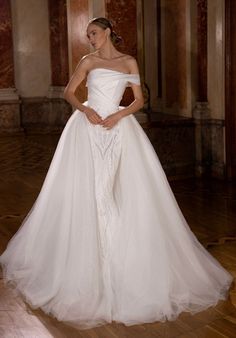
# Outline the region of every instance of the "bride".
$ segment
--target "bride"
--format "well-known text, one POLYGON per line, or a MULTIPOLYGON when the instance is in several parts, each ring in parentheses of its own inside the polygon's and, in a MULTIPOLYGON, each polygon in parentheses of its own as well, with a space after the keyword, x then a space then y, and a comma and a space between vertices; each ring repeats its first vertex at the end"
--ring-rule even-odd
POLYGON ((192 232, 179 208, 154 149, 133 114, 144 105, 137 64, 133 57, 121 53, 113 46, 118 39, 108 19, 96 18, 88 23, 87 36, 96 51, 82 58, 65 90, 65 97, 76 109, 64 129, 40 193, 28 215, 0 258, 5 280, 16 288, 33 308, 39 308, 58 319, 83 328, 93 327, 114 321, 130 325, 157 321, 174 320, 183 311, 194 313, 215 305, 221 299, 225 299, 233 278, 203 247, 192 232), (77 87, 87 77, 88 102, 80 103, 75 94, 77 87), (134 101, 127 107, 118 106, 127 85, 133 89, 134 101))

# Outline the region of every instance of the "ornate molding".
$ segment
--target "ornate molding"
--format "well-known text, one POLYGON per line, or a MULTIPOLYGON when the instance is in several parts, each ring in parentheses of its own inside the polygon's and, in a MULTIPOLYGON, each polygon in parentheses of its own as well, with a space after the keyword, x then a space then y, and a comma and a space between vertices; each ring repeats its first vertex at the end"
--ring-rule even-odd
POLYGON ((63 95, 65 87, 63 86, 50 86, 47 97, 52 99, 57 98, 64 99, 64 95, 63 95))
POLYGON ((210 110, 208 106, 208 102, 196 102, 196 104, 193 110, 193 115, 194 119, 203 120, 203 119, 205 120, 210 118, 210 110))
POLYGON ((19 100, 19 96, 16 89, 14 88, 2 88, 4 89, 0 89, 0 102, 13 101, 17 101, 19 100))

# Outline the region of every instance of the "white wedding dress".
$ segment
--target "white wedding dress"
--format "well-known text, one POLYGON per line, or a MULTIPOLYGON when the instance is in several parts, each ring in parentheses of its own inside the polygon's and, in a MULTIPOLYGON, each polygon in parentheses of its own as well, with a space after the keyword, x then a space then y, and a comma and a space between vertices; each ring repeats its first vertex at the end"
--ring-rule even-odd
MULTIPOLYGON (((69 120, 62 134, 49 170, 40 193, 32 209, 0 258, 4 274, 4 279, 14 285, 33 308, 39 307, 59 320, 65 321, 83 328, 93 327, 114 321, 130 325, 147 322, 173 320, 183 311, 194 313, 216 304, 220 299, 225 299, 233 277, 203 248, 189 228, 179 208, 157 156, 148 138, 134 116, 130 115, 122 119, 110 130, 90 123, 82 112, 76 110, 69 120)), ((126 86, 131 83, 140 84, 139 76, 102 68, 91 70, 87 78, 88 94, 88 105, 92 107, 103 117, 117 111, 126 86)))

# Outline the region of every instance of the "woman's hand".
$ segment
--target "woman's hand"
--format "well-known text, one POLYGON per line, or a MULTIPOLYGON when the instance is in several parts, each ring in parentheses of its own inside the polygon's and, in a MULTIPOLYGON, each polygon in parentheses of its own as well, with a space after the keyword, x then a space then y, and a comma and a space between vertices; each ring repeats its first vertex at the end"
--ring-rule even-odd
POLYGON ((104 128, 109 129, 110 129, 122 118, 122 114, 118 111, 118 112, 112 114, 108 116, 103 120, 100 123, 104 128))
POLYGON ((87 106, 83 109, 83 111, 85 114, 90 123, 94 124, 98 124, 102 122, 102 118, 100 117, 96 111, 91 108, 87 106))

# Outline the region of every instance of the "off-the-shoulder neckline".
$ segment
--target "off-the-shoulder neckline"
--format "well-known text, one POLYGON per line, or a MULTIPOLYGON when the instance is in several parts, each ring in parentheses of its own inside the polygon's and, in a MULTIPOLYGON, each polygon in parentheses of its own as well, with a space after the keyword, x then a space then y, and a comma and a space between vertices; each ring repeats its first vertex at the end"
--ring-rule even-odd
POLYGON ((107 68, 99 67, 96 68, 94 68, 89 71, 88 75, 92 72, 96 70, 106 70, 111 72, 115 72, 116 73, 125 75, 130 76, 140 75, 137 73, 135 74, 131 73, 127 73, 111 69, 107 68))

